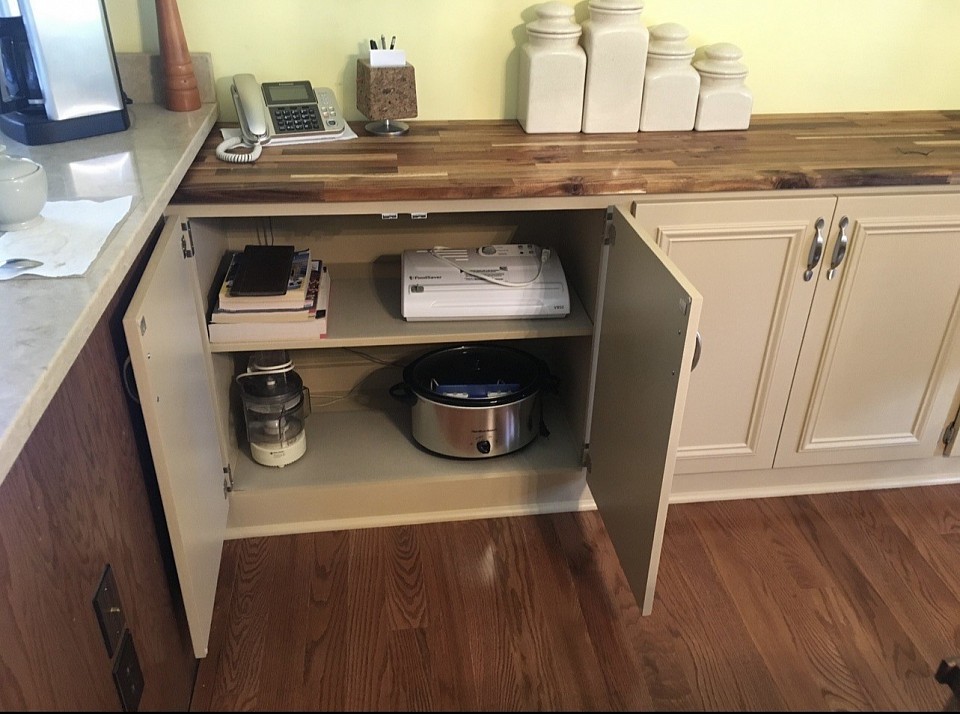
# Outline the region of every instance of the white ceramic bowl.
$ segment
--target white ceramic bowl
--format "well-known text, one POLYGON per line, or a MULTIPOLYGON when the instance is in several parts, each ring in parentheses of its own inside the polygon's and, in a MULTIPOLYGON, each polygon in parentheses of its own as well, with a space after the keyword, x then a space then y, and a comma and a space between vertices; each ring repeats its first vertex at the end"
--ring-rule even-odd
POLYGON ((2 153, 6 147, 0 146, 0 231, 14 231, 29 228, 39 224, 43 219, 41 212, 47 200, 48 186, 46 173, 42 166, 28 159, 12 157, 2 153))

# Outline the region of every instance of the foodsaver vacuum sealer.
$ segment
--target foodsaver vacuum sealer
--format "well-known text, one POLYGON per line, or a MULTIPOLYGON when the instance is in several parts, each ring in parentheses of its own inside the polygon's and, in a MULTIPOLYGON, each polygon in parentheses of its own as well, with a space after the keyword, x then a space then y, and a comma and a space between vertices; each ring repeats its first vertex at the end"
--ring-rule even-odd
POLYGON ((560 318, 570 313, 570 297, 563 268, 555 252, 532 244, 499 244, 467 248, 449 248, 441 247, 403 251, 401 263, 401 313, 407 321, 465 320, 520 318, 560 318))

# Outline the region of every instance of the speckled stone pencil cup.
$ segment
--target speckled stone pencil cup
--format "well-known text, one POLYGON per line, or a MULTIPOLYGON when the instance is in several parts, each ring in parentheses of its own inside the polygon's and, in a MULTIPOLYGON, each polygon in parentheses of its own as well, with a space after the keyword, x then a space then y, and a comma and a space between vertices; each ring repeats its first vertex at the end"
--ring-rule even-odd
POLYGON ((409 64, 393 67, 373 67, 368 59, 360 58, 357 62, 357 109, 369 119, 374 120, 364 127, 368 132, 379 135, 394 136, 405 134, 409 129, 409 125, 398 119, 405 118, 416 118, 418 110, 414 67, 409 64))

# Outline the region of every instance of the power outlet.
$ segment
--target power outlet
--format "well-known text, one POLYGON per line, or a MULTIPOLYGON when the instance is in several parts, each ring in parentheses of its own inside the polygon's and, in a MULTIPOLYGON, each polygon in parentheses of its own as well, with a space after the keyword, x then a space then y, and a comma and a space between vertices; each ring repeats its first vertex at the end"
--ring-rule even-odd
POLYGON ((137 712, 144 687, 144 679, 130 631, 125 629, 113 670, 113 677, 124 711, 131 712, 137 712))
POLYGON ((109 658, 113 658, 119 644, 125 628, 125 619, 118 591, 111 566, 107 564, 93 600, 93 605, 105 644, 109 658))

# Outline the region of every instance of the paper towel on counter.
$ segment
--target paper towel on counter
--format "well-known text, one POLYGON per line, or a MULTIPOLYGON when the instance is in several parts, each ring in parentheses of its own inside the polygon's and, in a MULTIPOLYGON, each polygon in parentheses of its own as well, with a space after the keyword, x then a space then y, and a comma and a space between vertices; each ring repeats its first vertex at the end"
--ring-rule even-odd
POLYGON ((0 262, 12 258, 28 258, 42 261, 44 265, 11 275, 5 275, 0 270, 0 280, 28 274, 50 277, 57 277, 81 275, 87 270, 116 226, 126 215, 132 204, 132 195, 101 202, 86 200, 47 202, 41 213, 44 219, 39 225, 19 231, 10 231, 0 234, 0 262))

